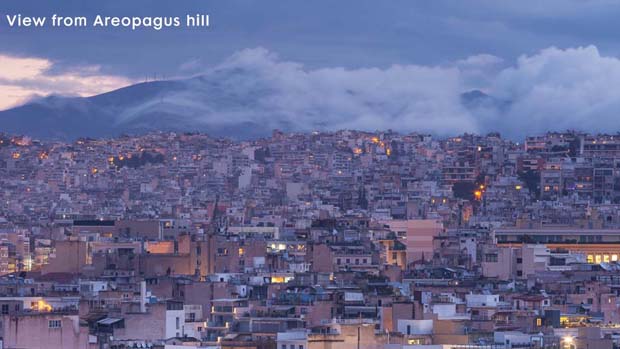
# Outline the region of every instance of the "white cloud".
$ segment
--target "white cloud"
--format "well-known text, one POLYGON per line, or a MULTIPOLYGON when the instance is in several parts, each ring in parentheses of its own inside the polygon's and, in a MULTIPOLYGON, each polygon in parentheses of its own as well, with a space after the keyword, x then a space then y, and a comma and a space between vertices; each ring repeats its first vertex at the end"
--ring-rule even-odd
POLYGON ((510 110, 495 123, 519 130, 520 134, 571 128, 591 131, 616 132, 620 130, 617 120, 620 109, 620 99, 617 92, 620 87, 620 58, 602 56, 595 46, 566 49, 547 48, 532 56, 523 56, 518 59, 516 66, 505 69, 495 77, 491 93, 502 99, 513 101, 510 110))
POLYGON ((460 71, 462 79, 469 88, 474 89, 480 89, 485 90, 504 65, 504 61, 502 58, 489 54, 478 54, 456 61, 454 64, 460 71))
POLYGON ((186 88, 128 110, 122 115, 119 123, 137 119, 145 113, 164 111, 170 115, 183 115, 179 120, 189 124, 227 126, 251 123, 270 128, 306 131, 317 129, 393 129, 404 132, 421 131, 442 135, 470 132, 500 131, 504 135, 517 138, 532 133, 572 128, 590 131, 617 132, 617 114, 620 110, 620 102, 616 92, 620 86, 620 59, 602 56, 594 46, 568 49, 548 48, 534 55, 521 57, 510 67, 500 58, 487 54, 477 55, 443 66, 395 65, 384 69, 374 68, 359 69, 331 68, 309 69, 298 63, 281 60, 277 55, 264 49, 242 50, 218 66, 205 72, 200 78, 189 80, 186 88), (495 102, 486 100, 467 110, 461 102, 461 94, 478 88, 495 98, 495 102))
POLYGON ((132 80, 121 76, 102 74, 99 66, 78 66, 64 72, 52 72, 55 63, 47 59, 32 57, 17 57, 0 54, 0 92, 0 111, 23 103, 36 96, 46 96, 52 94, 82 96, 91 96, 132 84, 132 80))
POLYGON ((17 81, 23 79, 31 79, 38 76, 47 70, 52 66, 51 62, 45 59, 35 58, 20 58, 2 55, 0 55, 0 64, 3 68, 0 72, 0 79, 4 79, 10 81, 17 81))
MULTIPOLYGON (((115 117, 114 124, 120 128, 139 123, 148 127, 163 117, 162 125, 171 120, 190 129, 219 128, 234 129, 240 125, 254 125, 265 129, 280 128, 293 131, 330 130, 346 128, 367 130, 392 129, 403 132, 420 131, 443 135, 471 132, 499 131, 505 135, 516 138, 532 133, 572 128, 588 131, 617 132, 620 101, 616 93, 620 86, 620 58, 602 56, 595 46, 568 49, 548 48, 532 55, 519 57, 512 65, 495 56, 484 54, 473 56, 442 66, 396 65, 386 68, 349 69, 337 67, 313 69, 298 63, 282 60, 274 53, 261 48, 240 51, 219 65, 192 79, 180 80, 171 88, 147 100, 138 100, 122 107, 114 105, 109 113, 115 117), (473 89, 480 89, 495 98, 495 102, 486 100, 468 109, 461 103, 461 94, 473 89)), ((48 73, 53 66, 48 60, 30 59, 21 60, 0 56, 0 64, 16 67, 10 72, 0 73, 0 106, 15 103, 32 95, 60 94, 89 95, 107 91, 131 83, 127 78, 102 74, 97 66, 82 67, 56 74, 48 73)))
POLYGON ((459 70, 453 67, 435 67, 411 65, 395 65, 385 69, 372 68, 364 69, 329 68, 307 69, 302 64, 280 60, 276 54, 260 48, 240 51, 221 64, 209 70, 198 79, 190 80, 184 91, 168 94, 165 98, 149 102, 127 111, 121 115, 121 123, 139 118, 141 114, 166 109, 167 113, 189 116, 196 123, 224 126, 248 122, 268 127, 302 131, 347 128, 373 130, 377 129, 414 130, 446 134, 477 131, 477 123, 460 103, 460 94, 463 88, 459 70))
POLYGON ((385 69, 350 69, 338 68, 306 69, 299 63, 282 61, 273 53, 263 49, 247 50, 239 52, 213 71, 206 73, 207 80, 216 71, 242 71, 243 73, 222 82, 239 96, 250 95, 259 89, 266 91, 254 107, 234 116, 268 123, 272 121, 264 115, 282 118, 298 129, 309 130, 319 124, 328 129, 352 128, 361 129, 394 129, 402 131, 428 131, 442 135, 464 132, 499 131, 510 137, 521 137, 528 133, 543 132, 549 130, 577 129, 589 131, 616 132, 620 130, 617 122, 620 111, 620 58, 602 56, 595 46, 562 49, 550 47, 530 56, 520 56, 514 65, 508 66, 501 58, 487 54, 472 56, 447 66, 396 65, 385 69), (472 89, 480 89, 495 97, 497 104, 484 103, 480 109, 469 111, 462 106, 460 95, 472 89))

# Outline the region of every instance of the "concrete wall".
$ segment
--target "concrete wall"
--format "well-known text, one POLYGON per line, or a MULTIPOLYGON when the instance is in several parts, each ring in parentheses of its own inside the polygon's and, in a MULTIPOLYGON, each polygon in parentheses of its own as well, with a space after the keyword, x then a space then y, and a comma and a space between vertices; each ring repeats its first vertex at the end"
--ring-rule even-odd
POLYGON ((60 349, 68 349, 97 348, 96 343, 89 344, 88 327, 79 327, 79 319, 77 315, 36 314, 32 315, 12 316, 2 316, 3 336, 3 348, 31 348, 60 349), (51 328, 50 321, 56 321, 60 321, 60 326, 51 328))
POLYGON ((87 265, 89 256, 87 242, 83 241, 55 241, 55 257, 49 259, 49 263, 42 268, 42 274, 53 273, 57 272, 72 273, 76 274, 80 272, 85 265, 87 265))

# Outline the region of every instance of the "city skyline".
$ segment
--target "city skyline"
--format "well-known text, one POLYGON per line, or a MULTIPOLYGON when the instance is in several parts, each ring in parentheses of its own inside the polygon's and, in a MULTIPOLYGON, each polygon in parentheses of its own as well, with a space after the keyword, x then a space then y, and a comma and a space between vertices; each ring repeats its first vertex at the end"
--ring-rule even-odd
POLYGON ((522 144, 492 134, 481 136, 466 134, 440 138, 425 134, 344 130, 336 132, 288 133, 277 131, 262 139, 233 141, 196 133, 161 132, 104 139, 80 139, 72 142, 46 141, 15 135, 0 134, 0 298, 3 342, 10 348, 65 348, 68 343, 79 348, 147 346, 160 349, 179 344, 192 348, 326 348, 336 340, 344 348, 360 347, 409 349, 468 346, 481 349, 489 345, 504 349, 514 346, 549 349, 572 343, 581 347, 614 348, 620 314, 617 286, 620 255, 620 202, 620 137, 567 131, 528 136, 522 144))
POLYGON ((310 0, 65 0, 43 1, 2 0, 0 6, 0 349, 620 349, 620 97, 620 43, 617 39, 620 2, 609 0, 494 1, 490 0, 310 0))

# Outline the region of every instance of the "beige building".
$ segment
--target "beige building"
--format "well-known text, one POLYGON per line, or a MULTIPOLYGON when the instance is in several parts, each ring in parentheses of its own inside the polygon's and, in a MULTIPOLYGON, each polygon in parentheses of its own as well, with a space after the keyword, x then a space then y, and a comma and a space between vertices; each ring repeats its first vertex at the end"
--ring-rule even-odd
POLYGON ((428 260, 432 258, 433 254, 433 241, 443 230, 443 225, 440 221, 432 219, 417 219, 415 220, 395 220, 381 221, 381 224, 388 226, 390 230, 394 231, 397 236, 405 239, 407 258, 407 264, 423 259, 428 260))

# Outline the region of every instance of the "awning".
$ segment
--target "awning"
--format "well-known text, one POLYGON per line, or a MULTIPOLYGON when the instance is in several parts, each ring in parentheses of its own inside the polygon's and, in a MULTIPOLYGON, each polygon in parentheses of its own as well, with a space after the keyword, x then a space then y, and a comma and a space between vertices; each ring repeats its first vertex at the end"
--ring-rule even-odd
POLYGON ((113 318, 107 317, 98 321, 97 320, 97 324, 103 325, 107 325, 108 326, 119 322, 123 320, 122 318, 113 318))

